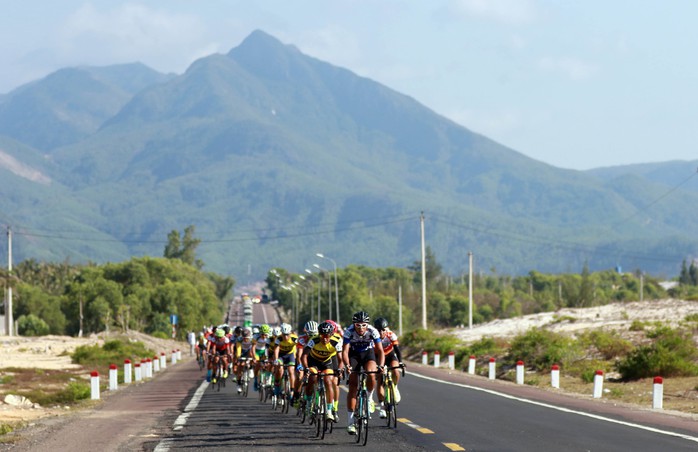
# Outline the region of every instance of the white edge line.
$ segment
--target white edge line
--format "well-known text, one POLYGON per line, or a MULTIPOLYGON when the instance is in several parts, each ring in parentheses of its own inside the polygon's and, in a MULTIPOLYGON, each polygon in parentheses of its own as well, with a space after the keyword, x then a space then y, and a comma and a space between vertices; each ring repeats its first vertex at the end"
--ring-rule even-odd
POLYGON ((557 406, 528 399, 518 397, 488 389, 478 387, 469 385, 441 380, 410 371, 408 375, 413 375, 425 379, 440 383, 452 385, 483 392, 502 397, 514 400, 560 411, 579 415, 599 420, 622 425, 661 434, 682 438, 694 442, 698 442, 698 437, 688 435, 670 431, 655 428, 639 424, 632 423, 602 416, 557 406))
MULTIPOLYGON (((207 381, 203 381, 184 410, 176 420, 173 425, 173 431, 181 430, 186 424, 188 418, 198 405, 209 384, 207 381)), ((154 452, 165 452, 169 451, 170 445, 173 441, 171 438, 166 438, 159 443, 154 450, 154 452)))

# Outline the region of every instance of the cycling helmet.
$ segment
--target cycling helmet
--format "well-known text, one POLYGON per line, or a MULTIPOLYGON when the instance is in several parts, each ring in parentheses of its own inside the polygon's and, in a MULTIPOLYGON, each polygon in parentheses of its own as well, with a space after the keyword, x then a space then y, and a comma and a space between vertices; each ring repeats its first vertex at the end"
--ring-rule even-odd
POLYGON ((281 335, 282 334, 282 330, 281 327, 277 326, 273 328, 272 329, 272 335, 277 337, 281 335))
POLYGON ((225 331, 222 329, 216 329, 215 334, 216 337, 221 338, 225 336, 225 331))
POLYGON ((269 325, 265 324, 264 324, 259 327, 260 334, 265 334, 267 335, 271 333, 271 329, 269 325))
POLYGON ((244 328, 242 332, 242 336, 245 338, 247 338, 251 337, 252 333, 252 331, 248 328, 244 328))
POLYGON ((329 319, 324 321, 326 322, 324 323, 329 323, 333 328, 334 329, 333 332, 338 332, 339 329, 339 325, 334 321, 329 319))
POLYGON ((256 326, 252 328, 252 332, 255 336, 256 335, 260 333, 260 331, 259 327, 256 327, 256 326))
POLYGON ((223 332, 224 330, 225 334, 228 334, 230 331, 230 327, 227 325, 226 324, 223 328, 223 332))
POLYGON ((333 334, 334 332, 334 326, 328 322, 323 322, 318 326, 318 330, 319 334, 326 335, 333 334))
POLYGON ((318 323, 314 321, 310 320, 305 325, 305 330, 309 335, 313 335, 317 334, 318 328, 318 323))
POLYGON ((374 321, 374 327, 380 331, 383 331, 388 328, 389 325, 387 319, 380 317, 374 321))
POLYGON ((236 326, 234 330, 234 335, 239 336, 242 334, 242 328, 240 326, 236 326))
POLYGON ((284 323, 282 324, 281 325, 281 333, 284 334, 291 334, 292 330, 292 326, 290 324, 284 323))
POLYGON ((354 314, 352 320, 353 323, 367 323, 371 320, 369 314, 365 311, 359 311, 354 314))

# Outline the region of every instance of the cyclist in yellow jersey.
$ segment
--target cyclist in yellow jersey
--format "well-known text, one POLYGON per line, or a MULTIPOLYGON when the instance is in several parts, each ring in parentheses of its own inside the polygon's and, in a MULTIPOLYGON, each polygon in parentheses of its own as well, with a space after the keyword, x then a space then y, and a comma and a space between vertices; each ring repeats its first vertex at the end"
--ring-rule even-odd
POLYGON ((304 326, 304 334, 300 335, 297 340, 296 355, 296 361, 297 365, 296 369, 297 373, 296 383, 293 389, 293 398, 297 408, 300 401, 300 389, 304 376, 304 370, 301 358, 304 352, 305 347, 312 337, 317 336, 318 323, 312 320, 308 320, 304 326))
MULTIPOLYGON (((275 366, 275 390, 278 394, 280 390, 280 384, 283 374, 283 367, 292 367, 289 370, 289 382, 292 389, 295 385, 295 373, 293 369, 296 364, 295 358, 296 354, 296 349, 298 337, 293 333, 291 325, 284 323, 281 326, 281 335, 276 338, 273 359, 275 366)), ((287 396, 292 397, 292 393, 287 396)))
MULTIPOLYGON (((305 347, 304 352, 301 358, 303 366, 307 369, 312 368, 316 368, 318 373, 324 370, 331 369, 333 373, 324 376, 326 392, 327 413, 330 420, 335 421, 336 418, 334 414, 335 410, 334 404, 335 396, 335 392, 333 383, 334 375, 339 369, 338 353, 342 351, 342 337, 334 333, 335 327, 326 321, 317 326, 319 335, 312 338, 305 347)), ((309 401, 318 375, 312 372, 307 386, 305 396, 307 401, 309 401)))

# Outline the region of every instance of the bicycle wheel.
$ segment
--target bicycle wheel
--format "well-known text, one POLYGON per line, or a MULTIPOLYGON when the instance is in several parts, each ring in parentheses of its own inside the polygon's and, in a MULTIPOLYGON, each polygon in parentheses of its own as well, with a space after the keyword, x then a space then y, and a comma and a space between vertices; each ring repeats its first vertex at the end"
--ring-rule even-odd
POLYGON ((356 435, 355 442, 359 443, 361 439, 361 435, 364 427, 363 422, 361 418, 364 411, 363 407, 367 404, 367 395, 364 390, 361 390, 357 399, 357 405, 354 416, 354 422, 356 429, 356 435))
POLYGON ((362 425, 362 429, 361 433, 362 439, 362 444, 364 447, 367 443, 368 433, 369 407, 368 395, 364 390, 364 398, 365 396, 364 403, 362 409, 361 421, 362 425))
POLYGON ((289 412, 290 407, 291 393, 290 382, 286 373, 282 381, 283 387, 282 385, 283 404, 282 408, 282 412, 286 414, 289 412))
POLYGON ((325 426, 326 420, 326 403, 324 389, 320 387, 316 396, 317 397, 316 404, 317 402, 316 411, 316 437, 321 437, 319 438, 324 439, 325 426))
POLYGON ((243 371, 245 374, 243 378, 243 388, 242 393, 241 393, 243 397, 248 397, 249 385, 249 377, 247 373, 247 368, 243 371))
POLYGON ((301 417, 301 419, 300 423, 302 424, 305 422, 306 418, 306 401, 304 398, 304 393, 300 393, 299 397, 303 397, 303 399, 299 402, 299 406, 298 410, 297 415, 301 417))
POLYGON ((387 419, 387 423, 388 427, 397 428, 397 404, 395 403, 394 386, 393 384, 389 384, 386 393, 386 403, 387 419))

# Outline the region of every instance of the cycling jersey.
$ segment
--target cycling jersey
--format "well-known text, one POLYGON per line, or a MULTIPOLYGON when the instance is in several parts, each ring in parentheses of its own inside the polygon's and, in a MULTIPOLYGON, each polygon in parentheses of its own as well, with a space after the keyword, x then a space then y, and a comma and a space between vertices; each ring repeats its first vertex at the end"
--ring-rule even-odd
POLYGON ((250 357, 250 351, 253 350, 253 342, 249 339, 245 340, 242 336, 235 345, 235 358, 246 357, 250 357))
POLYGON ((392 352, 394 345, 399 345, 398 338, 396 334, 392 331, 386 328, 385 333, 385 337, 381 339, 382 344, 384 353, 386 356, 392 352))
POLYGON ((288 337, 288 339, 284 339, 284 335, 279 336, 276 340, 275 344, 279 349, 279 356, 295 353, 298 339, 297 334, 291 333, 288 337))
POLYGON ((343 344, 350 344, 350 351, 353 353, 359 353, 374 348, 374 344, 380 343, 380 333, 376 328, 368 324, 366 330, 361 336, 357 333, 353 324, 344 330, 343 344))
POLYGON ((229 339, 228 338, 224 336, 225 337, 217 337, 213 339, 212 345, 215 350, 218 354, 221 354, 225 352, 229 349, 230 343, 229 339))
POLYGON ((330 337, 329 343, 325 343, 320 335, 311 338, 305 348, 310 357, 322 362, 327 362, 334 356, 341 352, 342 348, 342 337, 336 333, 330 337))

